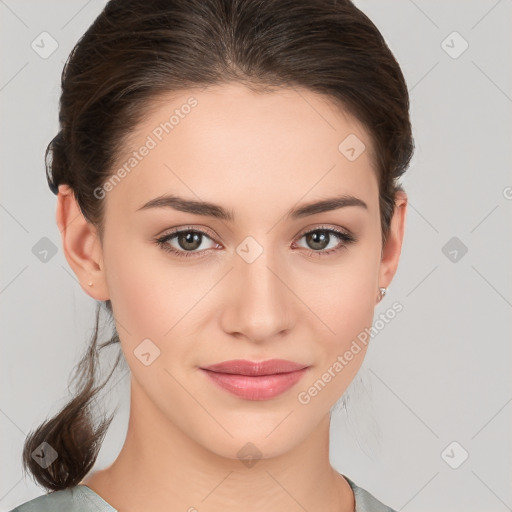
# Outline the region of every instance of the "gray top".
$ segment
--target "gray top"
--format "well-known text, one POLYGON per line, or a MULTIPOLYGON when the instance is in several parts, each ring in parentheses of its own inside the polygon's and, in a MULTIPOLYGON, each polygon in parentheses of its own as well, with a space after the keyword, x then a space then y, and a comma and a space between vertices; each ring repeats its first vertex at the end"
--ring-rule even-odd
MULTIPOLYGON (((48 493, 21 504, 9 512, 116 512, 118 511, 114 508, 90 488, 84 485, 78 485, 73 487, 48 493)), ((377 500, 374 496, 364 489, 358 486, 350 479, 345 475, 341 475, 347 480, 354 492, 355 500, 355 512, 396 512, 396 511, 377 500)))

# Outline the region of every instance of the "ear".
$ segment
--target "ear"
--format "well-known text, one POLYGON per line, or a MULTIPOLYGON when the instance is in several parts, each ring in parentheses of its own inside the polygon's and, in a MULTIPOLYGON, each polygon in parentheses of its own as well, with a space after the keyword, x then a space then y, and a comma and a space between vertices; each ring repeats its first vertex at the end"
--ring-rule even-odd
POLYGON ((59 185, 58 190, 56 220, 61 234, 62 244, 65 256, 70 266, 76 275, 82 288, 88 295, 97 300, 104 301, 109 299, 108 289, 105 277, 105 272, 101 245, 97 231, 93 225, 85 219, 76 200, 73 190, 67 185, 59 185), (89 286, 90 281, 93 285, 89 286))
POLYGON ((396 272, 398 265, 401 251, 405 228, 405 223, 408 198, 404 190, 398 190, 395 195, 395 207, 391 221, 389 234, 385 244, 382 250, 382 254, 379 272, 379 287, 388 287, 396 272))

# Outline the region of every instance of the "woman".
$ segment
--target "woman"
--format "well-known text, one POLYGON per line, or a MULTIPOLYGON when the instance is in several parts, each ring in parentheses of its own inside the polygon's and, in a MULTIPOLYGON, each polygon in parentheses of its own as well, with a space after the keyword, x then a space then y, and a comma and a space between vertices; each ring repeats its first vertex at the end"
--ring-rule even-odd
POLYGON ((407 88, 401 70, 375 25, 349 1, 312 0, 111 0, 74 48, 63 70, 59 133, 48 146, 47 182, 57 197, 57 216, 64 252, 84 291, 105 307, 116 325, 110 341, 97 347, 98 323, 88 352, 77 368, 80 386, 75 398, 54 418, 42 425, 26 439, 23 462, 39 484, 53 492, 16 507, 16 511, 67 509, 85 511, 215 511, 222 510, 393 511, 329 463, 329 413, 358 372, 368 346, 360 335, 371 325, 375 306, 383 297, 397 269, 404 232, 407 197, 398 182, 414 153, 407 88), (124 446, 111 467, 89 474, 112 416, 96 426, 89 409, 102 386, 94 382, 99 349, 117 342, 131 372, 130 420, 124 446))

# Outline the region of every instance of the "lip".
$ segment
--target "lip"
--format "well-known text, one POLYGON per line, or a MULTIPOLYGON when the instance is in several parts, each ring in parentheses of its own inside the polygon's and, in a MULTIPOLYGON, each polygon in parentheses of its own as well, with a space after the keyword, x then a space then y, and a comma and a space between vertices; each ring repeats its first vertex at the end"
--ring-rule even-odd
POLYGON ((226 374, 234 374, 250 376, 256 376, 271 375, 292 372, 305 368, 309 365, 302 364, 287 360, 279 359, 272 359, 264 361, 253 361, 238 359, 222 362, 202 368, 203 369, 226 374))
POLYGON ((244 360, 231 360, 209 366, 201 369, 203 373, 221 388, 238 397, 250 400, 267 400, 283 393, 295 385, 309 369, 307 365, 279 359, 273 359, 260 362, 255 362, 244 360))

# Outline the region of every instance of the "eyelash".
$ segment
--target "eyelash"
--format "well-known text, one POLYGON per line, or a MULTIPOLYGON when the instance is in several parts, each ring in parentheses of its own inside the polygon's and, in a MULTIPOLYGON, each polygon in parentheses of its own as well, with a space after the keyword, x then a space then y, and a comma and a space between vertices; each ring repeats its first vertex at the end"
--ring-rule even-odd
MULTIPOLYGON (((321 257, 335 253, 347 248, 347 246, 358 241, 353 235, 337 229, 320 226, 312 230, 303 233, 298 237, 300 239, 309 234, 317 232, 324 232, 335 235, 340 241, 340 245, 331 249, 320 251, 316 251, 308 249, 304 249, 309 256, 317 257, 321 257)), ((203 235, 211 239, 211 237, 205 232, 188 226, 187 228, 174 231, 155 240, 156 244, 163 250, 173 254, 179 258, 196 257, 203 257, 200 253, 210 250, 196 251, 179 251, 171 247, 167 242, 182 233, 194 233, 203 235)))

